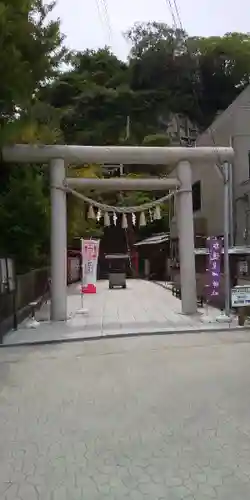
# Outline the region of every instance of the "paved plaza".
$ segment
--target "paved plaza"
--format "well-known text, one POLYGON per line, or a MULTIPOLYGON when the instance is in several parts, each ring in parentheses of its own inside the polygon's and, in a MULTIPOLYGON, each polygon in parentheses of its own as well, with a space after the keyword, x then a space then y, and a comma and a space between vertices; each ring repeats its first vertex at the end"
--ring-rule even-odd
MULTIPOLYGON (((49 302, 37 314, 37 318, 40 322, 40 326, 35 330, 27 329, 25 321, 19 328, 17 332, 12 332, 3 339, 6 344, 13 344, 27 342, 41 342, 80 339, 104 336, 149 333, 164 333, 188 331, 200 331, 205 328, 214 330, 222 327, 216 321, 219 311, 211 307, 199 309, 198 313, 192 317, 181 314, 181 301, 173 296, 171 292, 158 284, 148 281, 127 279, 127 289, 117 289, 109 290, 108 281, 98 281, 97 286, 97 293, 93 295, 85 295, 84 300, 84 308, 87 309, 87 314, 78 314, 81 308, 80 291, 80 285, 74 285, 68 288, 68 309, 69 319, 66 323, 50 324, 49 319, 49 302)), ((226 325, 226 329, 237 326, 235 320, 230 326, 226 325)))
POLYGON ((249 333, 237 330, 212 335, 208 333, 180 335, 108 339, 90 342, 41 346, 5 348, 0 350, 0 500, 217 500, 248 500, 250 496, 250 421, 249 417, 250 399, 249 383, 250 377, 250 352, 249 333))

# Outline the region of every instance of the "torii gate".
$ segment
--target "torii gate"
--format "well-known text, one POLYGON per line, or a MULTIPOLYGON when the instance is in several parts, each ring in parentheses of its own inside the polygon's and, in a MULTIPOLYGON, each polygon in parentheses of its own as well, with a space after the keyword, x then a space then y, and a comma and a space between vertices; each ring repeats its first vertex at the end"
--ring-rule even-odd
POLYGON ((191 163, 221 164, 233 161, 234 151, 229 147, 199 147, 195 148, 173 147, 88 146, 48 145, 41 146, 31 145, 17 145, 3 148, 2 153, 3 161, 13 163, 49 163, 50 168, 51 208, 51 321, 67 321, 67 217, 66 202, 66 184, 71 187, 79 187, 89 189, 99 188, 109 190, 140 190, 157 191, 178 188, 177 195, 177 217, 179 236, 180 270, 182 297, 182 313, 187 314, 194 314, 197 310, 193 217, 192 192, 192 178, 191 163), (177 178, 168 178, 128 179, 122 178, 102 179, 66 178, 66 172, 65 165, 72 164, 76 165, 85 163, 98 164, 140 164, 163 165, 172 164, 177 165, 177 178))

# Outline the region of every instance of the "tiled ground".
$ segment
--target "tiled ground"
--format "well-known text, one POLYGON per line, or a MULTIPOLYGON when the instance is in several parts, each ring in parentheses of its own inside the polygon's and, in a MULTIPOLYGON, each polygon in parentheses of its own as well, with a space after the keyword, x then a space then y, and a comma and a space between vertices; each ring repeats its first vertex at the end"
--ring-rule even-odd
POLYGON ((249 384, 250 372, 250 346, 248 332, 242 331, 215 334, 157 336, 102 340, 95 342, 36 347, 14 347, 0 350, 0 500, 248 500, 250 496, 250 422, 249 418, 250 398, 249 384))
POLYGON ((108 281, 100 281, 97 285, 97 293, 93 295, 86 295, 84 299, 84 307, 88 310, 88 314, 78 314, 81 304, 79 289, 79 285, 70 287, 68 298, 68 311, 70 318, 66 324, 52 324, 48 321, 49 315, 49 303, 37 313, 37 319, 42 321, 39 327, 35 330, 28 330, 23 323, 17 332, 12 332, 4 338, 5 343, 11 343, 33 341, 40 341, 80 338, 113 334, 119 335, 129 333, 140 333, 147 332, 151 333, 164 332, 202 330, 206 322, 206 328, 214 329, 219 327, 215 320, 219 313, 215 308, 200 309, 198 314, 192 317, 181 314, 181 301, 173 296, 170 291, 152 282, 140 280, 127 280, 127 289, 117 289, 109 290, 108 281), (207 324, 208 319, 212 324, 207 324))

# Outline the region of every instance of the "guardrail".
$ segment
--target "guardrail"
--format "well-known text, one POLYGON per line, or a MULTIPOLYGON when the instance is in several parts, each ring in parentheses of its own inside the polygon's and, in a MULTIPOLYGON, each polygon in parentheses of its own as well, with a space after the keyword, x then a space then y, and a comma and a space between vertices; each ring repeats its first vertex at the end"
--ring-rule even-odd
POLYGON ((17 314, 17 322, 22 321, 27 315, 29 311, 29 303, 46 295, 48 291, 48 285, 50 274, 50 270, 49 266, 44 268, 36 269, 22 275, 17 275, 16 280, 16 292, 15 297, 11 294, 4 294, 0 295, 0 341, 5 333, 11 329, 13 325, 14 314, 17 314))

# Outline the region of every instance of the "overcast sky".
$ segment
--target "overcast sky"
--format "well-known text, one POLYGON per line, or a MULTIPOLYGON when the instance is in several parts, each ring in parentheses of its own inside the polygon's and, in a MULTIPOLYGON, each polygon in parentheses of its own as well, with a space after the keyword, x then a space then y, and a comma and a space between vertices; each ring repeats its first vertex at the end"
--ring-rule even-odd
MULTIPOLYGON (((172 25, 173 23, 167 0, 57 0, 57 5, 52 16, 61 18, 62 30, 67 35, 67 44, 71 49, 82 50, 89 48, 98 48, 108 44, 119 57, 124 59, 128 56, 129 46, 121 34, 138 21, 161 21, 172 25), (105 16, 105 3, 108 15, 105 16)), ((220 35, 230 31, 240 31, 245 32, 250 31, 250 7, 249 0, 176 0, 179 9, 182 23, 185 30, 191 35, 220 35)))

